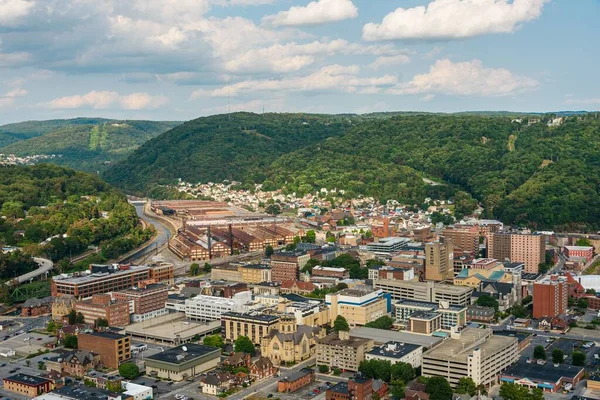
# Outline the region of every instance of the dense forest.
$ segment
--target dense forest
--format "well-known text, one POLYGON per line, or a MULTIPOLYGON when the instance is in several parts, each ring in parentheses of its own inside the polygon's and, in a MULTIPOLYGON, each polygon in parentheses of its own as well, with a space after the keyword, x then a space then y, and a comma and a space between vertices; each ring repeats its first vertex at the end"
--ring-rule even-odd
POLYGON ((260 115, 248 113, 236 113, 229 118, 226 114, 193 120, 177 127, 144 144, 125 161, 117 164, 103 175, 108 181, 135 192, 148 192, 156 184, 172 184, 178 178, 191 182, 234 180, 249 182, 262 182, 271 163, 283 154, 320 142, 327 138, 341 135, 354 124, 351 117, 296 114, 272 114, 260 115))
POLYGON ((460 114, 452 115, 430 114, 375 114, 363 116, 346 115, 332 116, 296 114, 266 114, 235 113, 229 118, 225 115, 202 118, 184 124, 144 144, 127 159, 108 170, 105 176, 110 182, 130 191, 150 193, 155 184, 172 184, 178 178, 192 182, 222 181, 226 179, 262 183, 266 189, 283 188, 286 192, 306 193, 322 187, 346 189, 346 196, 369 195, 383 200, 394 199, 418 205, 427 197, 456 199, 472 208, 475 198, 484 208, 484 216, 500 218, 503 222, 539 228, 586 230, 600 228, 600 121, 596 114, 566 115, 561 124, 548 124, 556 115, 527 115, 515 121, 514 115, 460 114), (432 179, 443 184, 434 186, 427 184, 422 178, 432 179))
POLYGON ((104 169, 109 165, 126 157, 143 143, 178 125, 178 122, 127 121, 79 118, 70 120, 59 120, 27 122, 0 127, 0 153, 22 156, 39 155, 58 155, 50 162, 90 172, 96 172, 104 169), (4 132, 11 132, 10 143, 5 143, 8 136, 2 136, 4 132))
POLYGON ((58 166, 42 164, 37 166, 26 167, 18 166, 0 166, 0 246, 16 246, 23 250, 13 252, 0 258, 0 278, 11 278, 18 267, 33 265, 29 256, 42 256, 58 262, 58 271, 70 268, 69 258, 86 251, 91 246, 100 246, 99 259, 112 259, 142 244, 152 236, 152 232, 141 228, 134 207, 129 204, 124 196, 97 176, 58 166))

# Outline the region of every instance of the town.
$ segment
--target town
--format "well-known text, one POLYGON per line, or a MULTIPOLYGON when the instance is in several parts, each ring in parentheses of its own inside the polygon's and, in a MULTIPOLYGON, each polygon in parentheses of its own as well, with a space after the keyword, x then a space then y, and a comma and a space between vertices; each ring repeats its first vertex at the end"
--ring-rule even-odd
POLYGON ((50 278, 51 297, 29 298, 17 307, 18 314, 1 318, 2 396, 13 399, 210 399, 214 398, 249 399, 422 399, 487 397, 527 395, 548 398, 592 398, 600 393, 600 375, 596 375, 599 356, 600 282, 594 272, 600 263, 595 250, 600 244, 600 235, 514 230, 498 221, 470 217, 447 225, 433 221, 438 214, 448 214, 451 204, 432 205, 427 210, 409 210, 401 205, 381 205, 373 201, 343 201, 328 193, 330 199, 313 205, 313 200, 282 197, 278 202, 241 202, 265 211, 251 211, 234 203, 237 193, 227 193, 230 203, 224 199, 151 201, 144 204, 145 220, 164 225, 175 232, 162 252, 186 268, 178 268, 159 253, 146 263, 91 264, 86 271, 58 274, 50 278))

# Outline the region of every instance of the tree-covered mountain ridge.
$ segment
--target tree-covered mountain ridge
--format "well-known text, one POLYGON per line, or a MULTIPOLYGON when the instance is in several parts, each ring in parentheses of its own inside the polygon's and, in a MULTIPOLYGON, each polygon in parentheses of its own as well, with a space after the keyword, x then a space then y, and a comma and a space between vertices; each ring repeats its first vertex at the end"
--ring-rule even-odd
POLYGON ((301 194, 323 188, 344 188, 348 197, 367 195, 383 200, 395 199, 420 206, 426 197, 445 198, 472 196, 484 206, 484 216, 498 218, 507 223, 530 226, 537 229, 580 230, 600 228, 600 121, 596 114, 583 114, 558 118, 554 115, 525 115, 520 118, 513 116, 460 114, 454 115, 424 114, 366 117, 351 115, 269 114, 237 113, 201 118, 188 122, 145 143, 125 160, 107 170, 104 176, 110 182, 134 193, 150 193, 159 184, 173 184, 179 178, 189 182, 235 180, 247 183, 263 183, 263 187, 301 194), (422 180, 425 176, 446 184, 432 187, 422 180))

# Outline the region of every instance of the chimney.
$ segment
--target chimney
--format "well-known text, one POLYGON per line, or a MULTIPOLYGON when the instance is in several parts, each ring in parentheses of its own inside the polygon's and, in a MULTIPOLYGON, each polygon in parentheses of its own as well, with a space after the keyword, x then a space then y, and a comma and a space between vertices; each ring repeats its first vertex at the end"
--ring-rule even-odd
POLYGON ((348 340, 350 339, 350 335, 349 331, 338 331, 338 336, 340 340, 348 340))
POLYGON ((209 260, 213 259, 212 258, 212 242, 210 225, 209 224, 207 231, 207 241, 209 256, 209 260))
POLYGON ((229 227, 229 241, 230 251, 230 255, 232 255, 234 254, 233 241, 232 224, 229 224, 228 229, 229 227))

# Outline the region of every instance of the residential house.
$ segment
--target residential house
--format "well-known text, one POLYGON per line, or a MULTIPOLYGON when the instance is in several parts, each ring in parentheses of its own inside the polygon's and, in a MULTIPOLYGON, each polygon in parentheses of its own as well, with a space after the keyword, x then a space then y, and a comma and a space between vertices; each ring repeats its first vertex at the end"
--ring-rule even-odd
POLYGON ((60 356, 49 358, 46 362, 46 371, 57 371, 71 376, 75 376, 79 377, 84 376, 86 372, 95 368, 100 364, 100 356, 97 354, 90 351, 80 350, 78 351, 72 351, 60 356))
POLYGON ((277 374, 279 370, 268 357, 260 357, 258 360, 251 364, 250 369, 250 377, 255 381, 261 381, 265 379, 271 378, 277 374))
POLYGON ((283 294, 295 294, 304 295, 309 294, 314 291, 317 287, 313 283, 296 280, 290 280, 286 281, 283 281, 281 285, 280 292, 283 294))

